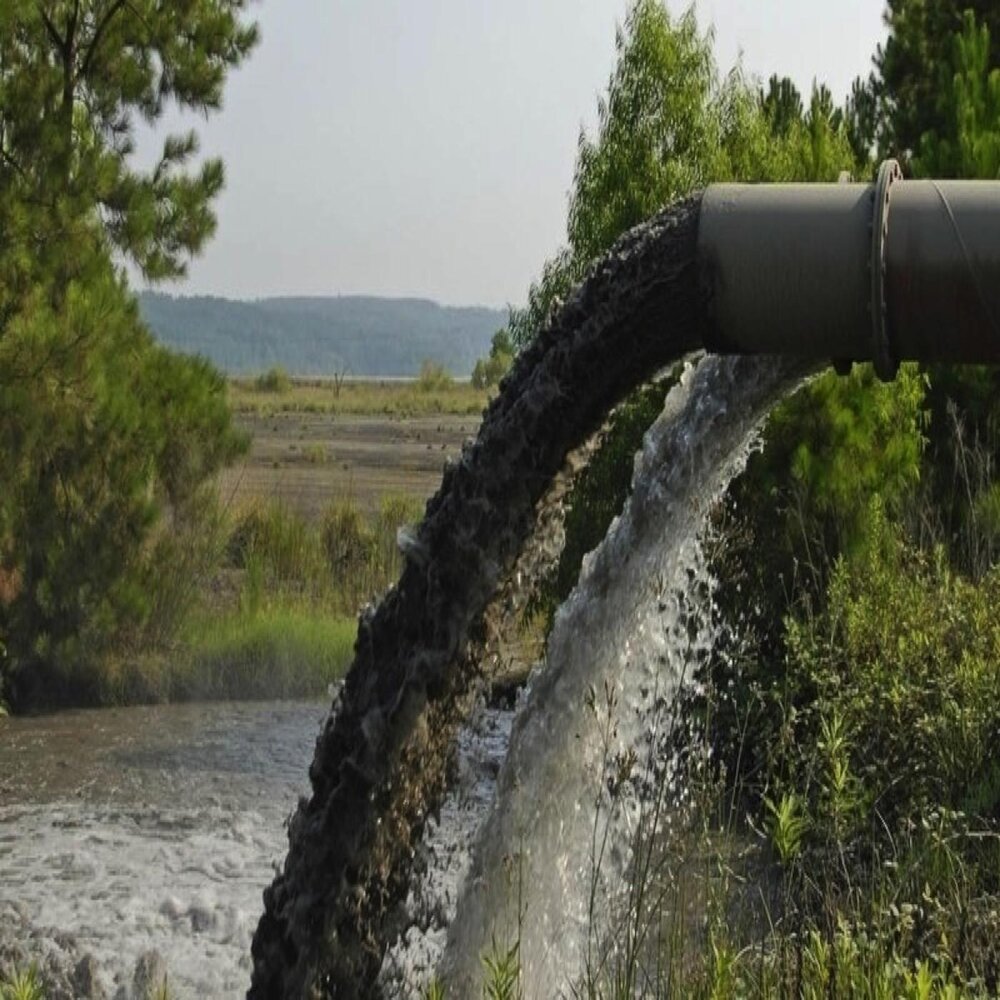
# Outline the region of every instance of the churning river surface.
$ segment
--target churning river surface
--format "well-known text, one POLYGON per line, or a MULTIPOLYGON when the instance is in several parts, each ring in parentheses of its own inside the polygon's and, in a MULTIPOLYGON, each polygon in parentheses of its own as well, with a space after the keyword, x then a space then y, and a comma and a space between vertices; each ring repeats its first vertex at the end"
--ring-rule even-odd
POLYGON ((11 904, 41 937, 56 940, 67 934, 95 958, 109 988, 128 979, 139 954, 154 948, 165 958, 172 986, 181 997, 243 997, 250 979, 249 943, 261 909, 261 896, 287 849, 286 823, 299 795, 307 791, 307 768, 328 702, 198 704, 68 712, 39 718, 0 719, 0 910, 11 904))

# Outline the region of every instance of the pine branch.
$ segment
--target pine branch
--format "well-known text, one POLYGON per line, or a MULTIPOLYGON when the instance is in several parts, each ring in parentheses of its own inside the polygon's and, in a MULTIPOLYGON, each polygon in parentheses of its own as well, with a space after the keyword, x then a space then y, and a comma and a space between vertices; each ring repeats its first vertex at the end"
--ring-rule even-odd
POLYGON ((47 32, 53 42, 60 52, 65 53, 67 43, 59 34, 54 24, 42 4, 39 1, 36 5, 38 11, 41 16, 47 32))
POLYGON ((127 0, 116 0, 100 20, 95 30, 93 38, 88 48, 79 72, 79 78, 85 78, 89 72, 95 55, 108 28, 117 13, 127 5, 127 0))

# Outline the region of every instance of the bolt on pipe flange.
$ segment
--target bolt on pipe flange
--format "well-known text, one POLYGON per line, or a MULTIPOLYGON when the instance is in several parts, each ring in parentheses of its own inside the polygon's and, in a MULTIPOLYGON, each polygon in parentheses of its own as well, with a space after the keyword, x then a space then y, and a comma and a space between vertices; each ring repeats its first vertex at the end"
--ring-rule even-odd
POLYGON ((885 280, 887 269, 886 247, 888 233, 892 188, 896 182, 902 180, 902 172, 898 162, 892 158, 881 163, 875 185, 872 224, 871 278, 872 360, 875 372, 882 381, 892 381, 896 376, 899 366, 890 342, 885 280))

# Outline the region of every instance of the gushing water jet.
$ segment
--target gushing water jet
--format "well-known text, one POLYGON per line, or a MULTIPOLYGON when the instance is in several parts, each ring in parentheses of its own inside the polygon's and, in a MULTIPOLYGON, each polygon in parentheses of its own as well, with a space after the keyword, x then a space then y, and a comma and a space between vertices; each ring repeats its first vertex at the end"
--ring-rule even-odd
POLYGON ((481 674, 482 616, 531 531, 536 508, 568 452, 593 432, 616 401, 659 369, 701 347, 723 353, 779 355, 813 362, 872 360, 882 378, 891 378, 900 360, 1000 363, 1000 182, 904 181, 891 161, 881 168, 876 184, 713 186, 623 235, 520 358, 485 415, 479 436, 446 475, 416 535, 422 559, 409 561, 396 587, 360 621, 354 661, 337 706, 318 741, 311 771, 312 796, 302 800, 289 828, 290 847, 284 868, 265 894, 265 910, 254 939, 251 998, 370 997, 386 944, 387 916, 406 894, 410 862, 427 815, 446 789, 450 749, 481 674))

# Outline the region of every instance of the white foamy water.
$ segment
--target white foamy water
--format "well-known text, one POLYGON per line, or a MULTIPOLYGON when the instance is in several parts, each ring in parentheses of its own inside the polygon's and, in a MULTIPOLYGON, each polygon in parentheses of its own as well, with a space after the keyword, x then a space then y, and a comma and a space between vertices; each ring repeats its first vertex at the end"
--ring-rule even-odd
POLYGON ((404 926, 385 954, 378 982, 386 1000, 409 1000, 420 997, 433 978, 445 946, 448 926, 454 920, 459 894, 472 862, 470 848, 495 797, 497 775, 508 747, 514 711, 480 706, 459 733, 456 760, 456 776, 436 816, 429 818, 414 863, 410 889, 400 917, 404 926))
POLYGON ((287 847, 285 821, 306 785, 307 765, 326 705, 308 702, 175 706, 64 713, 44 718, 0 720, 0 911, 11 905, 37 937, 33 948, 73 938, 76 951, 94 956, 109 996, 129 980, 138 955, 153 948, 165 958, 172 995, 182 998, 232 998, 245 996, 250 974, 250 941, 261 910, 261 897, 287 847))
POLYGON ((712 643, 710 616, 705 614, 712 587, 700 543, 708 512, 745 461, 768 408, 802 376, 778 360, 710 357, 700 361, 668 396, 663 414, 649 432, 635 468, 632 497, 600 547, 585 562, 579 585, 557 616, 543 669, 533 678, 525 707, 516 719, 496 801, 477 843, 475 861, 449 932, 443 974, 452 996, 479 996, 483 954, 518 941, 526 997, 547 1000, 566 994, 585 966, 588 954, 615 961, 606 951, 616 917, 627 904, 626 881, 635 834, 643 807, 635 776, 663 778, 653 757, 669 723, 669 708, 691 662, 712 643), (610 797, 619 763, 632 776, 610 797))

